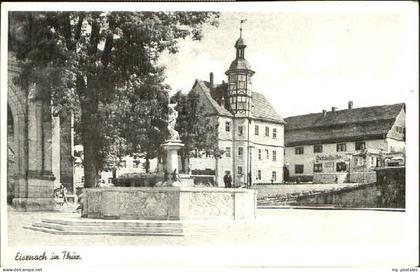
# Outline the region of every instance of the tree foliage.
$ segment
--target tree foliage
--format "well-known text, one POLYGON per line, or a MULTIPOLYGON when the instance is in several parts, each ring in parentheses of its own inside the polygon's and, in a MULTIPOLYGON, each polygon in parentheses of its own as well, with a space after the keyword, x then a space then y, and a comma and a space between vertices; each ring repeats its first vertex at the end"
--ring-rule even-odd
POLYGON ((176 126, 176 129, 179 133, 184 146, 180 151, 180 155, 182 159, 183 169, 185 172, 185 160, 189 158, 193 152, 204 152, 208 155, 214 156, 216 159, 220 158, 223 153, 223 151, 219 149, 218 142, 218 121, 213 117, 209 116, 200 100, 198 94, 192 91, 187 94, 185 94, 179 91, 172 97, 172 101, 177 103, 176 109, 179 114, 176 126))
POLYGON ((161 53, 167 49, 171 54, 178 52, 178 41, 189 36, 194 40, 200 40, 203 23, 217 24, 218 13, 208 12, 12 12, 9 17, 9 48, 16 53, 16 58, 21 62, 22 72, 17 82, 25 87, 34 86, 37 91, 37 98, 52 102, 53 107, 57 110, 72 110, 80 113, 78 126, 84 150, 85 187, 92 187, 110 151, 109 146, 120 137, 126 138, 134 151, 139 143, 144 150, 147 136, 154 141, 149 143, 155 148, 158 141, 162 139, 164 132, 157 133, 155 127, 161 127, 160 118, 154 118, 156 113, 162 115, 161 99, 168 88, 163 83, 164 69, 158 66, 157 61, 161 53), (135 128, 143 131, 135 137, 129 130, 143 122, 145 127, 135 128), (152 116, 151 120, 133 120, 135 113, 147 119, 152 116), (136 110, 126 114, 125 110, 131 109, 136 110))

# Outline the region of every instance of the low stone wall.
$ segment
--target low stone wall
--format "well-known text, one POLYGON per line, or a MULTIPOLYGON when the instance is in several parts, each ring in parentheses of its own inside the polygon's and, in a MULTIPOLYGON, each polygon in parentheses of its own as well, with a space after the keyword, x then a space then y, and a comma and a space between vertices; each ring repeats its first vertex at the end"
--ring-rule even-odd
POLYGON ((333 183, 343 183, 347 182, 354 183, 371 183, 376 182, 376 172, 372 171, 368 171, 364 172, 351 172, 349 175, 348 172, 338 173, 314 173, 313 178, 313 182, 316 183, 330 184, 333 183))
POLYGON ((344 172, 345 173, 314 173, 313 178, 313 182, 316 183, 324 183, 329 184, 338 183, 340 184, 346 182, 348 174, 344 172))
POLYGON ((308 182, 312 182, 313 178, 313 175, 290 175, 287 181, 288 182, 301 182, 303 183, 308 182))
POLYGON ((396 167, 394 168, 389 168, 377 169, 375 175, 370 176, 378 177, 376 182, 365 183, 352 187, 348 187, 338 190, 298 196, 293 202, 288 204, 294 205, 315 206, 331 205, 335 207, 368 208, 405 208, 405 167, 396 167))
POLYGON ((377 181, 377 176, 376 172, 372 171, 368 171, 364 172, 351 172, 349 177, 349 182, 356 183, 373 183, 377 181))
POLYGON ((114 219, 149 220, 173 220, 218 219, 230 219, 234 220, 243 219, 251 219, 255 218, 256 201, 256 191, 251 189, 200 188, 166 187, 154 187, 150 188, 144 187, 133 188, 123 187, 112 187, 110 188, 93 188, 85 189, 85 198, 83 214, 89 218, 114 219))
POLYGON ((281 184, 253 185, 252 188, 257 190, 257 196, 258 200, 269 200, 269 199, 277 201, 277 200, 282 199, 289 200, 298 196, 318 193, 323 192, 336 191, 345 188, 358 186, 358 184, 343 183, 341 184, 281 184))

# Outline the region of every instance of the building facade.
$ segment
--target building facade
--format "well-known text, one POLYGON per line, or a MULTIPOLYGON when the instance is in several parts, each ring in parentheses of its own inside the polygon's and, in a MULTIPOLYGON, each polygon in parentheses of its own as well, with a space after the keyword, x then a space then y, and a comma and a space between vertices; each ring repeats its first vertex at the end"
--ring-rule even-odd
MULTIPOLYGON (((117 168, 116 166, 114 174, 112 170, 105 171, 107 170, 100 171, 99 175, 99 179, 103 181, 108 184, 112 183, 112 178, 116 177, 117 178, 123 175, 128 174, 146 173, 144 166, 146 159, 140 157, 128 156, 123 156, 120 161, 117 168)), ((77 155, 75 155, 74 172, 74 183, 75 188, 84 188, 84 170, 82 162, 83 160, 83 145, 75 145, 74 150, 77 155)), ((158 167, 158 160, 155 158, 149 160, 149 172, 156 172, 158 167)))
POLYGON ((247 182, 251 184, 256 183, 278 183, 283 181, 284 147, 284 120, 272 107, 263 95, 253 90, 252 83, 254 72, 245 57, 245 51, 246 45, 241 35, 235 44, 236 56, 226 73, 227 81, 220 84, 215 84, 212 72, 209 81, 196 80, 191 91, 197 93, 201 105, 213 124, 217 124, 218 147, 225 152, 219 160, 201 159, 190 159, 190 169, 208 168, 214 169, 218 186, 224 186, 223 177, 226 172, 231 172, 234 186, 240 186, 247 182))
POLYGON ((285 137, 285 162, 291 181, 311 181, 316 174, 323 173, 339 173, 364 172, 383 165, 385 157, 405 154, 405 104, 399 104, 358 108, 353 108, 353 104, 350 100, 347 110, 339 110, 333 107, 331 111, 291 117, 286 118, 285 137))
POLYGON ((72 169, 71 144, 69 135, 70 123, 63 115, 56 116, 52 115, 51 103, 42 98, 39 90, 32 86, 24 88, 14 82, 21 72, 20 67, 13 52, 8 53, 8 71, 7 110, 7 147, 8 151, 7 166, 7 199, 17 210, 26 211, 51 210, 55 208, 54 195, 54 190, 60 183, 71 189, 72 185, 72 169))

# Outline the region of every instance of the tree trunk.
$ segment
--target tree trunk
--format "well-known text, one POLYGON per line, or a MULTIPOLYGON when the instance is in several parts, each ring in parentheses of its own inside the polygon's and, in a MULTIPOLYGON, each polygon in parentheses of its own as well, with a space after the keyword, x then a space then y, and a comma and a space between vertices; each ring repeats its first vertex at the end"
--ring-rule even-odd
POLYGON ((92 116, 93 114, 91 110, 86 103, 82 103, 81 108, 82 130, 82 140, 84 151, 84 157, 83 161, 85 181, 84 188, 90 188, 95 187, 96 182, 98 178, 98 171, 96 159, 97 148, 96 146, 96 137, 95 133, 97 133, 96 126, 96 122, 92 116))
POLYGON ((81 134, 84 151, 84 157, 83 161, 85 181, 84 188, 90 188, 95 187, 98 177, 98 166, 97 157, 99 140, 98 133, 99 133, 98 126, 98 121, 96 118, 98 111, 98 107, 97 90, 92 86, 92 82, 85 88, 84 78, 79 77, 78 82, 79 93, 81 109, 81 124, 82 132, 81 134))
POLYGON ((185 161, 186 157, 184 153, 182 151, 180 155, 181 159, 181 171, 179 172, 186 173, 185 166, 185 161))
POLYGON ((214 186, 216 187, 220 186, 218 184, 218 161, 219 161, 216 155, 215 160, 215 182, 214 186))
POLYGON ((146 154, 145 170, 146 173, 149 173, 150 171, 150 157, 148 151, 146 154))

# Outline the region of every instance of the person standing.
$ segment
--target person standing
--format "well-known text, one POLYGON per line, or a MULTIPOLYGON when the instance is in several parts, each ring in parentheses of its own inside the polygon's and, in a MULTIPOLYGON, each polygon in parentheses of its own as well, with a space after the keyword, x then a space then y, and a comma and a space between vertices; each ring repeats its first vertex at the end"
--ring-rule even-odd
POLYGON ((174 169, 173 173, 172 171, 172 181, 175 182, 179 182, 179 176, 177 172, 177 169, 174 169))
POLYGON ((227 173, 227 188, 232 188, 232 177, 229 171, 227 173))
POLYGON ((67 194, 67 190, 65 186, 64 187, 62 183, 60 186, 60 197, 62 198, 62 202, 61 206, 62 205, 65 203, 67 205, 68 205, 66 196, 67 194))
POLYGON ((230 172, 226 171, 225 170, 225 174, 223 178, 224 182, 225 188, 229 188, 228 185, 228 173, 230 172))

